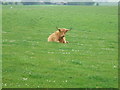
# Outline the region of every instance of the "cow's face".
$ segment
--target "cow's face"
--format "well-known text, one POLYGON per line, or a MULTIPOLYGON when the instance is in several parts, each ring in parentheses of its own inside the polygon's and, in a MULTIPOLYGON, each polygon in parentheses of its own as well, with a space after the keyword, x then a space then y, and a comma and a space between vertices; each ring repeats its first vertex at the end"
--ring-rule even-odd
POLYGON ((69 29, 62 28, 60 29, 61 28, 58 29, 61 37, 64 37, 67 31, 69 31, 69 29))

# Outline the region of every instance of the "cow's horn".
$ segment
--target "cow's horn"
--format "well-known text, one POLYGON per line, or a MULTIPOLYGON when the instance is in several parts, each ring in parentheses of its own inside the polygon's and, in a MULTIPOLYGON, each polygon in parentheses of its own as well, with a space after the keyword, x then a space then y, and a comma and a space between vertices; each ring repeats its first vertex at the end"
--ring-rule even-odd
POLYGON ((55 28, 60 29, 58 27, 55 28))
POLYGON ((72 30, 72 28, 68 29, 71 30, 72 30))

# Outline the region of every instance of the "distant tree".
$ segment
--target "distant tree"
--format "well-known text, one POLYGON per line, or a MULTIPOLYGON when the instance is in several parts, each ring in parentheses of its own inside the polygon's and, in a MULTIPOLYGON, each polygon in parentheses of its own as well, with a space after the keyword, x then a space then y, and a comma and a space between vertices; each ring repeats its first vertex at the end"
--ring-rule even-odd
POLYGON ((96 6, 99 6, 99 3, 96 3, 96 6))
POLYGON ((29 0, 22 0, 23 5, 41 5, 45 3, 41 0, 30 0, 30 2, 27 1, 29 0))
POLYGON ((13 2, 2 2, 2 5, 13 5, 15 3, 13 2))
POLYGON ((94 5, 96 3, 94 2, 87 2, 84 4, 89 5, 94 5))
POLYGON ((16 2, 13 4, 18 5, 18 3, 16 2))
POLYGON ((25 5, 30 5, 34 2, 22 2, 24 6, 25 5))
POLYGON ((43 5, 45 3, 43 2, 22 2, 23 5, 43 5))
POLYGON ((48 5, 53 4, 50 2, 43 2, 48 5))
POLYGON ((13 2, 8 2, 8 5, 13 5, 13 2))
POLYGON ((66 4, 71 5, 80 5, 81 2, 69 2, 66 4))
POLYGON ((8 3, 6 2, 2 2, 2 5, 8 5, 8 3))
POLYGON ((95 2, 69 2, 66 4, 71 5, 94 5, 95 2))
POLYGON ((23 5, 23 3, 21 2, 17 2, 17 5, 23 5))
POLYGON ((5 2, 2 2, 2 5, 5 5, 5 2))
POLYGON ((22 2, 2 2, 2 5, 22 5, 22 2))

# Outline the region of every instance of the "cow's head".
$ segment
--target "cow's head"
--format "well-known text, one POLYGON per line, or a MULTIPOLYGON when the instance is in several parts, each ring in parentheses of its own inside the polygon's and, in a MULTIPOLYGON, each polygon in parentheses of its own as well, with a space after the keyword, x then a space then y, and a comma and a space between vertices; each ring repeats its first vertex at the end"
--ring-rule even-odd
POLYGON ((62 28, 58 28, 56 27, 59 32, 60 32, 60 36, 63 37, 65 36, 66 32, 70 31, 72 28, 70 29, 62 28))

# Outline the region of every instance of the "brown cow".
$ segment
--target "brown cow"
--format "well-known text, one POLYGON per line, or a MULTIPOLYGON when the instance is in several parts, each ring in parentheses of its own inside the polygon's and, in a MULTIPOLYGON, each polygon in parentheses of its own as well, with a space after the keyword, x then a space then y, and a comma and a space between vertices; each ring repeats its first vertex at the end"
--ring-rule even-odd
POLYGON ((66 41, 65 36, 66 32, 72 29, 59 28, 57 28, 58 30, 50 35, 48 38, 48 42, 55 42, 64 43, 68 43, 68 41, 66 41))

